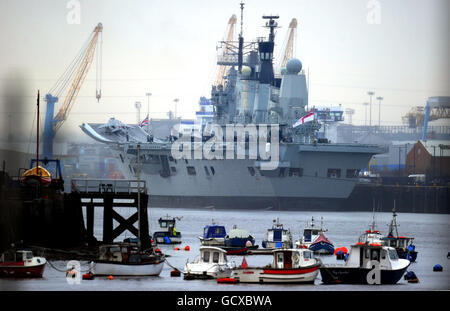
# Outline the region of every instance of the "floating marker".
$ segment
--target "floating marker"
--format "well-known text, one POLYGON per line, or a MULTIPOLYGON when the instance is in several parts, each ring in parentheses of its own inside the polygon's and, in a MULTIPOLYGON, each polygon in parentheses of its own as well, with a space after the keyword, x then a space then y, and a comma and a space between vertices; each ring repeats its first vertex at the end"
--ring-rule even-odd
POLYGON ((108 278, 109 280, 113 280, 114 278, 111 274, 108 278))
POLYGON ((184 250, 186 251, 190 251, 190 247, 189 246, 185 246, 184 250))
POLYGON ((171 271, 170 276, 173 277, 179 277, 181 273, 179 270, 175 269, 171 271))
POLYGON ((443 271, 443 267, 441 265, 437 264, 433 267, 433 271, 438 272, 439 272, 443 271))

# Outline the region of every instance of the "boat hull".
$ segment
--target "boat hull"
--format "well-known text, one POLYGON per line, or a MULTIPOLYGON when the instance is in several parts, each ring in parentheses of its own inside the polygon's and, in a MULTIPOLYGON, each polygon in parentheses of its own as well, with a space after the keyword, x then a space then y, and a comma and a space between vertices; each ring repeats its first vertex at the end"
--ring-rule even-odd
POLYGON ((181 234, 179 233, 176 234, 178 235, 169 235, 169 233, 167 232, 155 232, 154 234, 154 238, 157 244, 180 244, 181 242, 181 234), (167 239, 168 237, 168 241, 167 239))
POLYGON ((23 278, 41 278, 45 269, 45 263, 41 263, 43 264, 28 266, 24 265, 20 266, 16 265, 0 264, 0 277, 23 278))
POLYGON ((232 277, 238 279, 239 282, 244 283, 309 283, 313 284, 319 272, 319 265, 308 266, 308 267, 289 269, 275 269, 271 268, 267 269, 263 268, 249 268, 245 269, 239 268, 233 270, 232 277))
MULTIPOLYGON (((322 278, 322 282, 326 284, 369 284, 367 281, 367 275, 372 270, 367 268, 353 267, 320 267, 320 273, 322 278)), ((404 267, 405 268, 394 270, 381 270, 380 276, 380 280, 381 284, 395 284, 401 279, 405 272, 408 266, 404 267)))
POLYGON ((157 263, 131 264, 116 263, 100 262, 95 262, 91 263, 91 271, 94 275, 99 276, 107 276, 111 275, 116 276, 158 276, 161 272, 164 265, 164 261, 161 261, 157 263))
POLYGON ((323 241, 319 241, 321 242, 313 243, 309 246, 309 249, 318 254, 333 254, 334 252, 334 246, 331 244, 323 241))
POLYGON ((187 264, 185 268, 184 275, 184 280, 201 279, 213 279, 231 277, 231 270, 229 266, 225 265, 217 265, 206 267, 204 265, 192 264, 187 264))
POLYGON ((269 241, 263 241, 262 243, 262 247, 267 249, 286 248, 291 248, 293 247, 293 243, 290 241, 279 242, 269 241))

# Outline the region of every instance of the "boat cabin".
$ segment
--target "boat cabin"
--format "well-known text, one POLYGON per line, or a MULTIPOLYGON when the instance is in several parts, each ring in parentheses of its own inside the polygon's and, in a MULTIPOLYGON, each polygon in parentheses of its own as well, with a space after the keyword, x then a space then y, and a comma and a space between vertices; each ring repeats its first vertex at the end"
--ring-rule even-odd
POLYGON ((387 236, 389 237, 385 237, 382 239, 385 243, 385 245, 396 248, 401 248, 406 249, 412 242, 414 238, 410 238, 402 236, 395 237, 391 236, 387 236))
POLYGON ((207 264, 217 264, 222 265, 227 263, 226 251, 220 248, 216 247, 215 247, 204 246, 200 247, 200 262, 207 264))
POLYGON ((204 229, 203 238, 208 239, 221 238, 225 238, 226 234, 227 234, 224 226, 214 225, 206 225, 204 229))
POLYGON ((171 218, 168 216, 167 216, 163 218, 159 218, 158 222, 161 230, 162 231, 170 232, 171 233, 175 231, 176 233, 175 225, 176 221, 175 218, 171 218))
POLYGON ((348 258, 345 264, 347 266, 359 267, 361 268, 372 269, 371 261, 375 261, 379 263, 381 269, 386 270, 390 270, 395 269, 396 264, 398 261, 399 257, 395 248, 390 247, 375 243, 366 243, 359 242, 355 245, 352 245, 348 258))
POLYGON ((273 257, 272 268, 279 269, 287 269, 298 268, 300 267, 309 261, 314 259, 313 256, 313 252, 305 249, 278 249, 273 251, 273 257))
POLYGON ((379 230, 369 230, 371 229, 367 230, 358 238, 358 242, 361 243, 371 243, 382 244, 382 241, 383 237, 379 230))
POLYGON ((19 250, 17 251, 8 251, 2 254, 1 258, 1 262, 25 262, 30 261, 33 259, 33 255, 32 251, 26 250, 19 250))
POLYGON ((322 224, 320 228, 316 227, 314 220, 314 216, 313 218, 312 216, 311 223, 307 225, 303 232, 302 243, 311 243, 317 239, 320 235, 322 233, 326 232, 327 230, 322 227, 323 223, 323 217, 322 220, 322 224))
POLYGON ((105 245, 100 246, 99 251, 99 261, 117 262, 124 263, 140 263, 146 261, 146 259, 150 259, 150 256, 141 252, 139 248, 136 244, 128 243, 117 243, 119 244, 105 245))

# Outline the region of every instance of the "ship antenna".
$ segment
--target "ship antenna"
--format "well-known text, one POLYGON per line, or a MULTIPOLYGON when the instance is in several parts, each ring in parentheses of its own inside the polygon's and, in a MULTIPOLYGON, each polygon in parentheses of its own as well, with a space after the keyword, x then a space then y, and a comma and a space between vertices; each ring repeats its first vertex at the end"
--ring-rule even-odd
POLYGON ((240 3, 241 13, 241 19, 240 23, 241 25, 239 37, 238 56, 238 70, 240 74, 242 70, 243 58, 243 18, 244 2, 242 2, 240 3))

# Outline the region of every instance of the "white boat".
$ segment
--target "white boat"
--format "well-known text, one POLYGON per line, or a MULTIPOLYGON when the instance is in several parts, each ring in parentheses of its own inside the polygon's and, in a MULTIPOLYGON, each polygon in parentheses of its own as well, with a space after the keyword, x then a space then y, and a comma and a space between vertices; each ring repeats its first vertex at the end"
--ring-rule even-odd
POLYGON ((323 284, 396 284, 401 278, 410 264, 409 260, 399 258, 395 248, 382 245, 372 241, 362 242, 360 241, 356 244, 351 246, 349 256, 344 265, 323 265, 320 269, 323 284), (379 267, 378 274, 375 265, 379 267))
POLYGON ((228 262, 226 255, 226 251, 218 247, 208 246, 201 246, 200 249, 200 257, 196 260, 190 263, 186 263, 184 271, 184 279, 213 279, 227 277, 231 276, 231 269, 235 266, 228 262))
POLYGON ((141 251, 136 244, 124 243, 117 243, 119 244, 102 245, 99 250, 100 252, 98 260, 91 262, 90 272, 96 276, 107 276, 111 275, 116 276, 156 276, 160 274, 163 268, 165 259, 164 254, 155 253, 151 250, 145 251, 141 251))
POLYGON ((295 242, 297 248, 309 248, 314 241, 319 238, 319 236, 325 232, 329 231, 328 230, 323 228, 323 217, 321 223, 321 228, 317 227, 314 221, 314 217, 312 217, 311 224, 307 223, 305 227, 303 232, 303 236, 298 240, 295 242))
POLYGON ((262 247, 267 249, 282 248, 292 248, 293 244, 293 240, 292 235, 289 229, 284 229, 282 224, 280 223, 278 218, 272 222, 274 222, 272 228, 267 230, 265 238, 262 243, 262 247))
POLYGON ((232 270, 231 278, 237 279, 238 282, 245 283, 309 283, 313 284, 318 274, 321 261, 313 257, 313 252, 306 249, 276 249, 272 251, 273 255, 273 260, 271 264, 263 267, 248 267, 246 264, 232 270))

